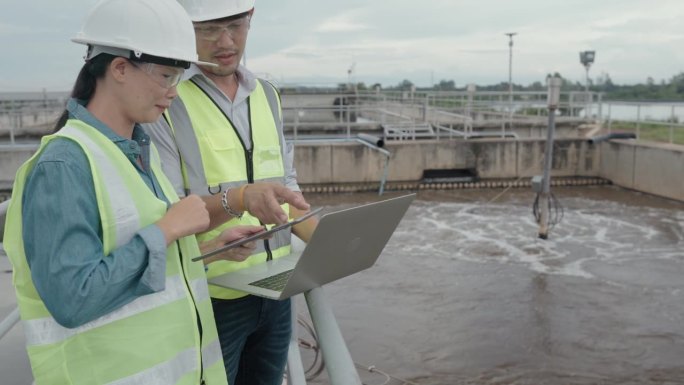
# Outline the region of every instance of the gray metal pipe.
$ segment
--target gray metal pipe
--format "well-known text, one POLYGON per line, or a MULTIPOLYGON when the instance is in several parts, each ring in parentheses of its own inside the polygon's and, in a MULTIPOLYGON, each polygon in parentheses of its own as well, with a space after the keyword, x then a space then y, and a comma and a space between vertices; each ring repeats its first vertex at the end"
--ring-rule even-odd
MULTIPOLYGON (((388 173, 389 161, 390 161, 391 153, 387 150, 377 146, 370 142, 366 140, 362 140, 361 138, 356 138, 356 141, 383 154, 386 157, 383 172, 383 176, 381 182, 380 181, 379 195, 382 195, 384 191, 384 186, 385 186, 388 173)), ((371 134, 367 136, 372 137, 371 134)))
POLYGON ((616 139, 636 139, 636 133, 627 133, 613 132, 608 134, 592 137, 586 141, 590 144, 596 144, 607 140, 616 139))
POLYGON ((3 238, 4 231, 6 218, 6 215, 11 198, 7 200, 2 202, 0 202, 0 242, 2 242, 3 238))
POLYGON ((0 323, 0 340, 4 337, 20 319, 19 310, 20 309, 16 308, 0 323))
POLYGON ((305 296, 307 304, 323 355, 326 369, 332 385, 362 385, 360 378, 345 342, 343 338, 332 311, 326 300, 322 286, 306 292, 305 296))
POLYGON ((291 299, 291 313, 292 331, 291 338, 288 350, 287 367, 287 385, 306 385, 306 377, 302 362, 298 341, 298 322, 297 317, 296 302, 294 298, 291 299))
POLYGON ((384 140, 381 138, 373 135, 362 133, 360 133, 356 136, 360 139, 374 145, 375 146, 379 148, 385 147, 384 146, 384 140))
POLYGON ((542 239, 548 239, 550 207, 550 187, 551 171, 553 156, 553 146, 555 126, 555 108, 549 108, 548 126, 547 135, 547 140, 545 144, 545 152, 542 183, 542 189, 539 200, 540 210, 540 219, 538 237, 542 239))

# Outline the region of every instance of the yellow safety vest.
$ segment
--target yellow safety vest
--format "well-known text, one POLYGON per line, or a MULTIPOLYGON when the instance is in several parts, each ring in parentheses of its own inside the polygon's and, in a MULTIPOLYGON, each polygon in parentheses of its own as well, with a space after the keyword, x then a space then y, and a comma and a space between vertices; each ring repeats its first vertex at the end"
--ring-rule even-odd
MULTIPOLYGON (((278 128, 275 121, 281 118, 274 115, 273 101, 270 105, 264 86, 273 87, 257 81, 257 86, 248 99, 249 104, 252 147, 251 151, 246 149, 232 122, 203 90, 190 79, 177 85, 179 97, 185 107, 192 127, 175 127, 168 114, 166 116, 176 140, 182 160, 182 170, 186 192, 201 195, 216 194, 243 184, 264 181, 284 183, 285 170, 278 128)), ((207 276, 210 278, 266 261, 270 257, 277 258, 290 254, 290 230, 277 232, 269 241, 259 242, 254 253, 243 262, 217 261, 208 265, 207 276)), ((246 212, 241 219, 233 219, 211 231, 197 236, 200 241, 214 239, 223 229, 240 225, 260 225, 259 220, 246 212)), ((210 297, 225 299, 244 297, 246 293, 209 284, 210 297)), ((289 206, 285 204, 282 208, 289 213, 289 206)), ((276 91, 271 88, 270 91, 274 96, 276 91)), ((280 111, 279 105, 275 108, 280 111)), ((276 97, 275 103, 279 103, 276 97)))
MULTIPOLYGON (((68 138, 80 145, 89 160, 101 220, 104 256, 128 242, 138 230, 159 220, 166 213, 167 205, 150 191, 128 159, 114 143, 94 128, 78 120, 69 120, 64 128, 54 135, 44 137, 38 152, 20 168, 16 177, 7 217, 9 225, 5 230, 4 245, 14 269, 13 281, 27 341, 27 349, 36 383, 40 385, 67 384, 89 385, 96 384, 132 385, 137 384, 156 384, 199 385, 203 379, 207 385, 226 385, 227 381, 207 286, 203 264, 189 260, 200 253, 194 236, 181 238, 167 248, 165 290, 142 296, 112 312, 76 328, 70 329, 59 325, 46 308, 35 288, 25 254, 22 233, 22 197, 26 178, 48 143, 57 137, 68 138)), ((172 202, 179 200, 172 186, 161 171, 158 154, 152 146, 152 169, 167 198, 172 202)))

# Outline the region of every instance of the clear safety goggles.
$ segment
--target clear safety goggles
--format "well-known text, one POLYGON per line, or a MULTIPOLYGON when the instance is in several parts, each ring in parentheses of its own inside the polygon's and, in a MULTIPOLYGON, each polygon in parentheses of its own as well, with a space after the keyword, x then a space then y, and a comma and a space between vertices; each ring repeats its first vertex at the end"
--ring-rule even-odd
POLYGON ((196 34, 200 39, 211 42, 218 41, 224 33, 228 33, 231 38, 232 39, 243 36, 246 32, 249 26, 251 18, 249 14, 241 18, 232 21, 224 25, 204 23, 200 24, 195 24, 194 28, 196 34))
POLYGON ((183 68, 162 65, 153 63, 130 61, 132 65, 146 73, 150 79, 151 79, 160 86, 167 89, 176 86, 180 81, 184 72, 183 68))

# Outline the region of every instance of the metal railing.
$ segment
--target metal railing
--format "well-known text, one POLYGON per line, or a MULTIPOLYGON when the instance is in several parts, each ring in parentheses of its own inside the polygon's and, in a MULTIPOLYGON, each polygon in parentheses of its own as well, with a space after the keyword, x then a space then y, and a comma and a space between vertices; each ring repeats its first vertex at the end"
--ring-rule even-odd
POLYGON ((668 102, 641 102, 609 101, 603 103, 603 108, 606 112, 604 124, 609 134, 616 131, 623 132, 633 132, 637 140, 641 139, 662 142, 684 144, 684 134, 680 134, 684 128, 684 103, 668 102))
POLYGON ((65 106, 65 99, 61 97, 53 98, 48 98, 47 95, 41 99, 22 99, 0 100, 0 136, 9 136, 9 144, 16 144, 16 136, 41 136, 49 131, 59 117, 65 106))
MULTIPOLYGON (((0 322, 0 340, 18 323, 19 319, 19 312, 17 307, 10 312, 11 313, 0 322)), ((6 215, 10 200, 5 201, 0 203, 0 223, 5 223, 6 215)), ((5 226, 0 226, 1 227, 5 226)))
MULTIPOLYGON (((375 132, 384 124, 398 124, 427 123, 433 125, 440 137, 448 138, 462 136, 467 138, 476 128, 481 131, 486 127, 501 127, 502 134, 516 125, 546 124, 546 92, 514 92, 512 101, 508 101, 508 92, 426 91, 415 92, 405 91, 369 91, 352 93, 304 93, 284 92, 282 96, 283 121, 286 134, 298 140, 299 136, 313 135, 352 138, 359 132, 375 132)), ((9 142, 14 144, 17 136, 38 137, 48 133, 64 107, 66 93, 52 94, 34 93, 28 96, 19 95, 16 100, 0 96, 0 138, 9 136, 9 142)), ((559 108, 563 113, 559 120, 568 119, 580 121, 596 117, 601 120, 601 95, 596 93, 571 92, 562 94, 559 108), (593 113, 595 107, 598 115, 593 113)))
POLYGON ((19 311, 18 308, 14 308, 6 318, 0 322, 0 340, 17 324, 20 319, 19 311))
MULTIPOLYGON (((419 132, 424 124, 430 124, 434 130, 434 139, 459 137, 463 138, 491 136, 491 128, 500 127, 500 136, 515 136, 512 127, 546 126, 547 117, 546 92, 515 92, 512 106, 508 100, 508 92, 405 92, 389 91, 385 92, 346 94, 288 94, 283 96, 284 127, 288 136, 295 139, 314 133, 318 135, 333 138, 353 138, 356 132, 372 132, 384 126, 401 126, 405 133, 414 124, 419 132)), ((559 107, 561 114, 557 119, 559 123, 581 123, 601 118, 601 94, 571 91, 562 95, 559 107)), ((425 135, 409 135, 411 139, 425 138, 425 135)))

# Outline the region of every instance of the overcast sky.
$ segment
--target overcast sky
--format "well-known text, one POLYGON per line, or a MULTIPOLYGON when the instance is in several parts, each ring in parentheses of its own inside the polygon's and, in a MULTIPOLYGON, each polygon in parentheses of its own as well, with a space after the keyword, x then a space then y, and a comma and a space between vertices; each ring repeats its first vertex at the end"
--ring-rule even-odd
MULTIPOLYGON (((396 85, 406 78, 418 86, 427 86, 443 80, 454 80, 459 87, 469 83, 490 84, 508 81, 509 50, 507 32, 515 32, 513 52, 513 82, 521 84, 543 81, 547 73, 558 72, 568 79, 584 82, 584 68, 579 61, 579 51, 596 50, 596 61, 590 71, 590 78, 606 73, 618 84, 645 82, 651 76, 657 83, 684 70, 684 0, 345 0, 258 0, 248 43, 247 65, 254 71, 286 84, 336 84, 350 80, 371 84, 396 85)), ((0 0, 0 91, 69 90, 81 65, 84 48, 68 40, 79 30, 83 19, 95 0, 0 0)))

